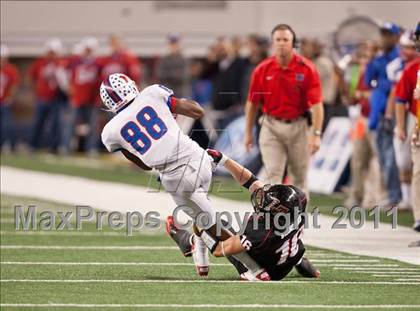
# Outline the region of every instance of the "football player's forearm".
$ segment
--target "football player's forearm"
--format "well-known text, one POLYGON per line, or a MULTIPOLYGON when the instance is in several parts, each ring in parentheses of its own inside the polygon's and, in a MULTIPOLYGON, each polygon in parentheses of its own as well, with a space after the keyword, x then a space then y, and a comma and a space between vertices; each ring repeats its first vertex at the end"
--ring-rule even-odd
POLYGON ((237 162, 229 158, 225 163, 224 166, 229 172, 236 181, 242 185, 250 179, 252 175, 252 172, 251 172, 237 162))
POLYGON ((324 117, 324 110, 323 103, 318 103, 314 105, 313 105, 311 109, 313 116, 313 130, 316 131, 321 131, 324 117))
POLYGON ((197 119, 201 118, 204 114, 204 109, 196 102, 192 100, 183 98, 179 100, 177 97, 174 112, 175 113, 187 116, 192 118, 197 119))
POLYGON ((245 250, 240 242, 239 236, 235 235, 224 241, 219 242, 216 248, 212 254, 216 257, 222 257, 226 256, 233 255, 243 252, 245 250))
POLYGON ((256 189, 264 186, 264 183, 256 178, 251 171, 250 171, 235 161, 229 158, 224 165, 224 166, 230 173, 237 182, 241 185, 247 188, 251 193, 256 190, 256 189))
POLYGON ((256 179, 252 172, 247 169, 235 161, 229 158, 225 162, 224 166, 229 172, 236 181, 241 185, 247 188, 251 193, 257 189, 261 187, 265 184, 261 181, 256 179))

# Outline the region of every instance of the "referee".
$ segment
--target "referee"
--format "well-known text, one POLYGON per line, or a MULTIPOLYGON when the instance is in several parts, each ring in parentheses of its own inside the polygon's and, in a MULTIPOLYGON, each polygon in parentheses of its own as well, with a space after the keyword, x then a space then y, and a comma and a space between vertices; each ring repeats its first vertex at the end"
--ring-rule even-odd
POLYGON ((324 114, 320 79, 319 74, 311 61, 295 53, 294 49, 297 45, 297 38, 292 28, 286 24, 280 24, 275 26, 271 33, 274 56, 269 57, 260 63, 253 72, 250 84, 248 101, 245 108, 246 120, 246 125, 244 141, 246 150, 251 149, 253 142, 253 128, 256 116, 261 105, 263 115, 260 120, 261 124, 261 131, 259 137, 259 143, 263 162, 268 173, 269 183, 278 184, 283 182, 286 165, 292 184, 308 193, 306 181, 310 155, 314 154, 319 149, 321 140, 321 132, 324 114))

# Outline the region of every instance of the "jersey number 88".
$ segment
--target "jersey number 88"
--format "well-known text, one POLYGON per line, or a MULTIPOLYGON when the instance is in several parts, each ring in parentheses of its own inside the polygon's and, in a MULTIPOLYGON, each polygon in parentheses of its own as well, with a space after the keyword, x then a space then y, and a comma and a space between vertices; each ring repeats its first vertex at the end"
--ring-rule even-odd
MULTIPOLYGON (((151 106, 146 106, 136 115, 136 119, 141 126, 145 129, 147 133, 152 139, 157 140, 164 136, 167 131, 167 128, 164 122, 158 116, 155 110, 151 106)), ((137 151, 142 155, 146 153, 150 148, 152 144, 151 140, 141 129, 135 122, 130 121, 124 125, 120 132, 125 141, 126 141, 137 151)))

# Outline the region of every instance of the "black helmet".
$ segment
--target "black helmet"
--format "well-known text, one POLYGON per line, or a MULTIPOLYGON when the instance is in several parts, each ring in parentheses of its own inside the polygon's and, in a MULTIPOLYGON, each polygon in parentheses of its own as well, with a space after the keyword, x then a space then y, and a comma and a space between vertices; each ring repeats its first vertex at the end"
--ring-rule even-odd
POLYGON ((295 211, 299 214, 305 211, 307 202, 306 195, 298 188, 294 186, 277 184, 273 185, 267 184, 252 193, 251 200, 255 212, 268 212, 273 215, 281 212, 285 214, 291 213, 294 216, 295 211))

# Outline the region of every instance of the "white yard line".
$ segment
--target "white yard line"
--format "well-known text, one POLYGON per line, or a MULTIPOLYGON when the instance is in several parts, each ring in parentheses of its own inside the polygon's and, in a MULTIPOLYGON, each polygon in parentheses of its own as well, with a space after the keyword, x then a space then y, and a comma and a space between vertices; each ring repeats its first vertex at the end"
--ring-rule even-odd
POLYGON ((371 276, 378 277, 387 277, 389 278, 394 277, 394 278, 398 276, 398 277, 402 279, 416 277, 420 277, 420 274, 416 274, 412 275, 413 274, 403 275, 387 274, 374 274, 371 276))
MULTIPOLYGON (((70 245, 66 246, 60 245, 0 245, 0 249, 6 249, 29 250, 114 250, 123 251, 146 250, 179 250, 179 248, 175 246, 143 246, 139 245, 135 246, 80 246, 70 245)), ((346 257, 339 257, 336 259, 320 259, 313 257, 308 251, 308 255, 314 263, 376 263, 381 260, 359 259, 350 256, 346 257)))
POLYGON ((402 281, 418 281, 420 285, 420 278, 405 278, 407 279, 403 278, 397 278, 399 279, 394 279, 394 280, 399 282, 402 281))
POLYGON ((0 249, 7 249, 30 250, 123 250, 127 251, 136 250, 179 250, 179 248, 175 246, 62 246, 52 245, 48 246, 34 245, 0 245, 0 249))
POLYGON ((380 260, 372 259, 331 259, 312 259, 311 262, 318 263, 375 263, 380 262, 380 260))
MULTIPOLYGON (((376 270, 374 271, 357 271, 357 273, 369 274, 373 274, 372 273, 380 275, 383 274, 392 275, 390 274, 397 275, 403 275, 408 274, 410 275, 417 272, 396 271, 376 271, 378 270, 374 268, 371 270, 376 270)), ((394 268, 393 270, 395 270, 394 268)))
POLYGON ((361 257, 357 256, 333 256, 335 255, 327 256, 329 255, 323 256, 318 256, 310 254, 310 252, 305 252, 305 256, 314 259, 348 259, 352 260, 354 259, 358 259, 361 257))
POLYGON ((108 231, 97 231, 93 232, 79 231, 0 231, 0 236, 15 236, 13 235, 22 236, 30 236, 34 235, 35 236, 39 235, 54 236, 84 236, 107 237, 112 236, 119 237, 126 237, 125 232, 121 231, 122 232, 114 231, 116 232, 108 231))
POLYGON ((333 269, 336 270, 348 270, 357 271, 357 272, 365 270, 365 271, 376 272, 376 270, 380 270, 399 271, 420 271, 420 269, 416 268, 395 268, 387 267, 379 268, 361 267, 337 267, 333 269))
POLYGON ((397 309, 401 308, 408 309, 415 309, 420 308, 420 305, 315 305, 293 304, 87 304, 65 303, 34 304, 24 304, 2 303, 1 302, 0 307, 33 308, 70 308, 74 307, 81 308, 156 308, 177 308, 200 309, 206 308, 207 309, 228 308, 255 309, 282 308, 311 309, 364 309, 368 308, 379 309, 397 309))
MULTIPOLYGON (((0 264, 5 265, 20 265, 24 266, 35 265, 41 265, 74 266, 80 265, 87 266, 119 266, 117 265, 126 266, 191 266, 195 264, 191 263, 183 263, 161 262, 95 262, 87 262, 79 261, 75 262, 57 261, 2 261, 0 264)), ((338 264, 339 265, 329 264, 317 264, 316 267, 327 267, 331 268, 338 267, 365 267, 371 269, 373 266, 348 265, 344 265, 338 264)), ((212 263, 211 266, 231 266, 231 264, 225 263, 212 263)), ((382 268, 384 265, 377 265, 378 269, 382 268)), ((385 267, 391 266, 386 264, 385 267)))
POLYGON ((410 282, 372 281, 327 281, 313 280, 301 281, 291 280, 256 282, 249 282, 238 280, 207 280, 203 279, 193 280, 158 280, 154 279, 134 280, 101 279, 1 279, 0 283, 14 283, 12 282, 21 283, 169 283, 167 284, 176 283, 236 283, 248 285, 251 284, 276 284, 280 285, 291 284, 333 284, 354 285, 363 284, 386 285, 420 285, 420 282, 410 282))
MULTIPOLYGON (((73 266, 77 265, 84 266, 194 266, 194 263, 185 263, 163 262, 48 262, 50 261, 42 262, 26 262, 2 261, 0 264, 3 265, 48 265, 69 266, 73 266)), ((229 263, 212 263, 211 266, 233 266, 229 263)))
POLYGON ((70 308, 74 307, 81 308, 153 308, 177 308, 200 309, 206 308, 207 309, 228 308, 255 309, 284 308, 309 309, 364 309, 368 308, 379 309, 416 309, 420 307, 420 305, 325 305, 283 304, 84 304, 68 303, 32 304, 24 304, 2 303, 1 302, 0 307, 33 308, 70 308))
MULTIPOLYGON (((365 267, 369 268, 384 267, 392 267, 396 268, 400 266, 396 264, 373 264, 375 265, 369 264, 316 264, 317 268, 318 266, 331 267, 365 267)), ((309 258, 310 260, 310 257, 309 258)), ((312 260, 311 261, 312 263, 312 260)))
MULTIPOLYGON (((88 205, 100 210, 125 212, 137 210, 143 213, 153 210, 159 213, 164 220, 172 211, 175 206, 169 195, 163 192, 149 191, 145 188, 126 184, 96 181, 91 179, 31 171, 1 166, 1 192, 7 194, 44 199, 71 205, 88 205), (25 187, 22 187, 22 180, 25 180, 25 187), (59 191, 56 185, 60 185, 60 189, 66 189, 59 191), (154 202, 149 205, 145 202, 154 202)), ((318 220, 321 229, 308 228, 305 232, 304 242, 310 245, 341 251, 353 254, 389 258, 420 265, 420 247, 408 248, 408 242, 418 240, 418 235, 410 228, 400 227, 393 229, 389 224, 381 223, 378 229, 374 229, 373 222, 367 221, 362 229, 353 229, 348 225, 346 230, 331 229, 336 218, 321 215, 318 220)), ((251 212, 253 207, 248 203, 234 201, 212 197, 212 204, 216 211, 224 211, 237 212, 242 216, 246 211, 251 212)))

